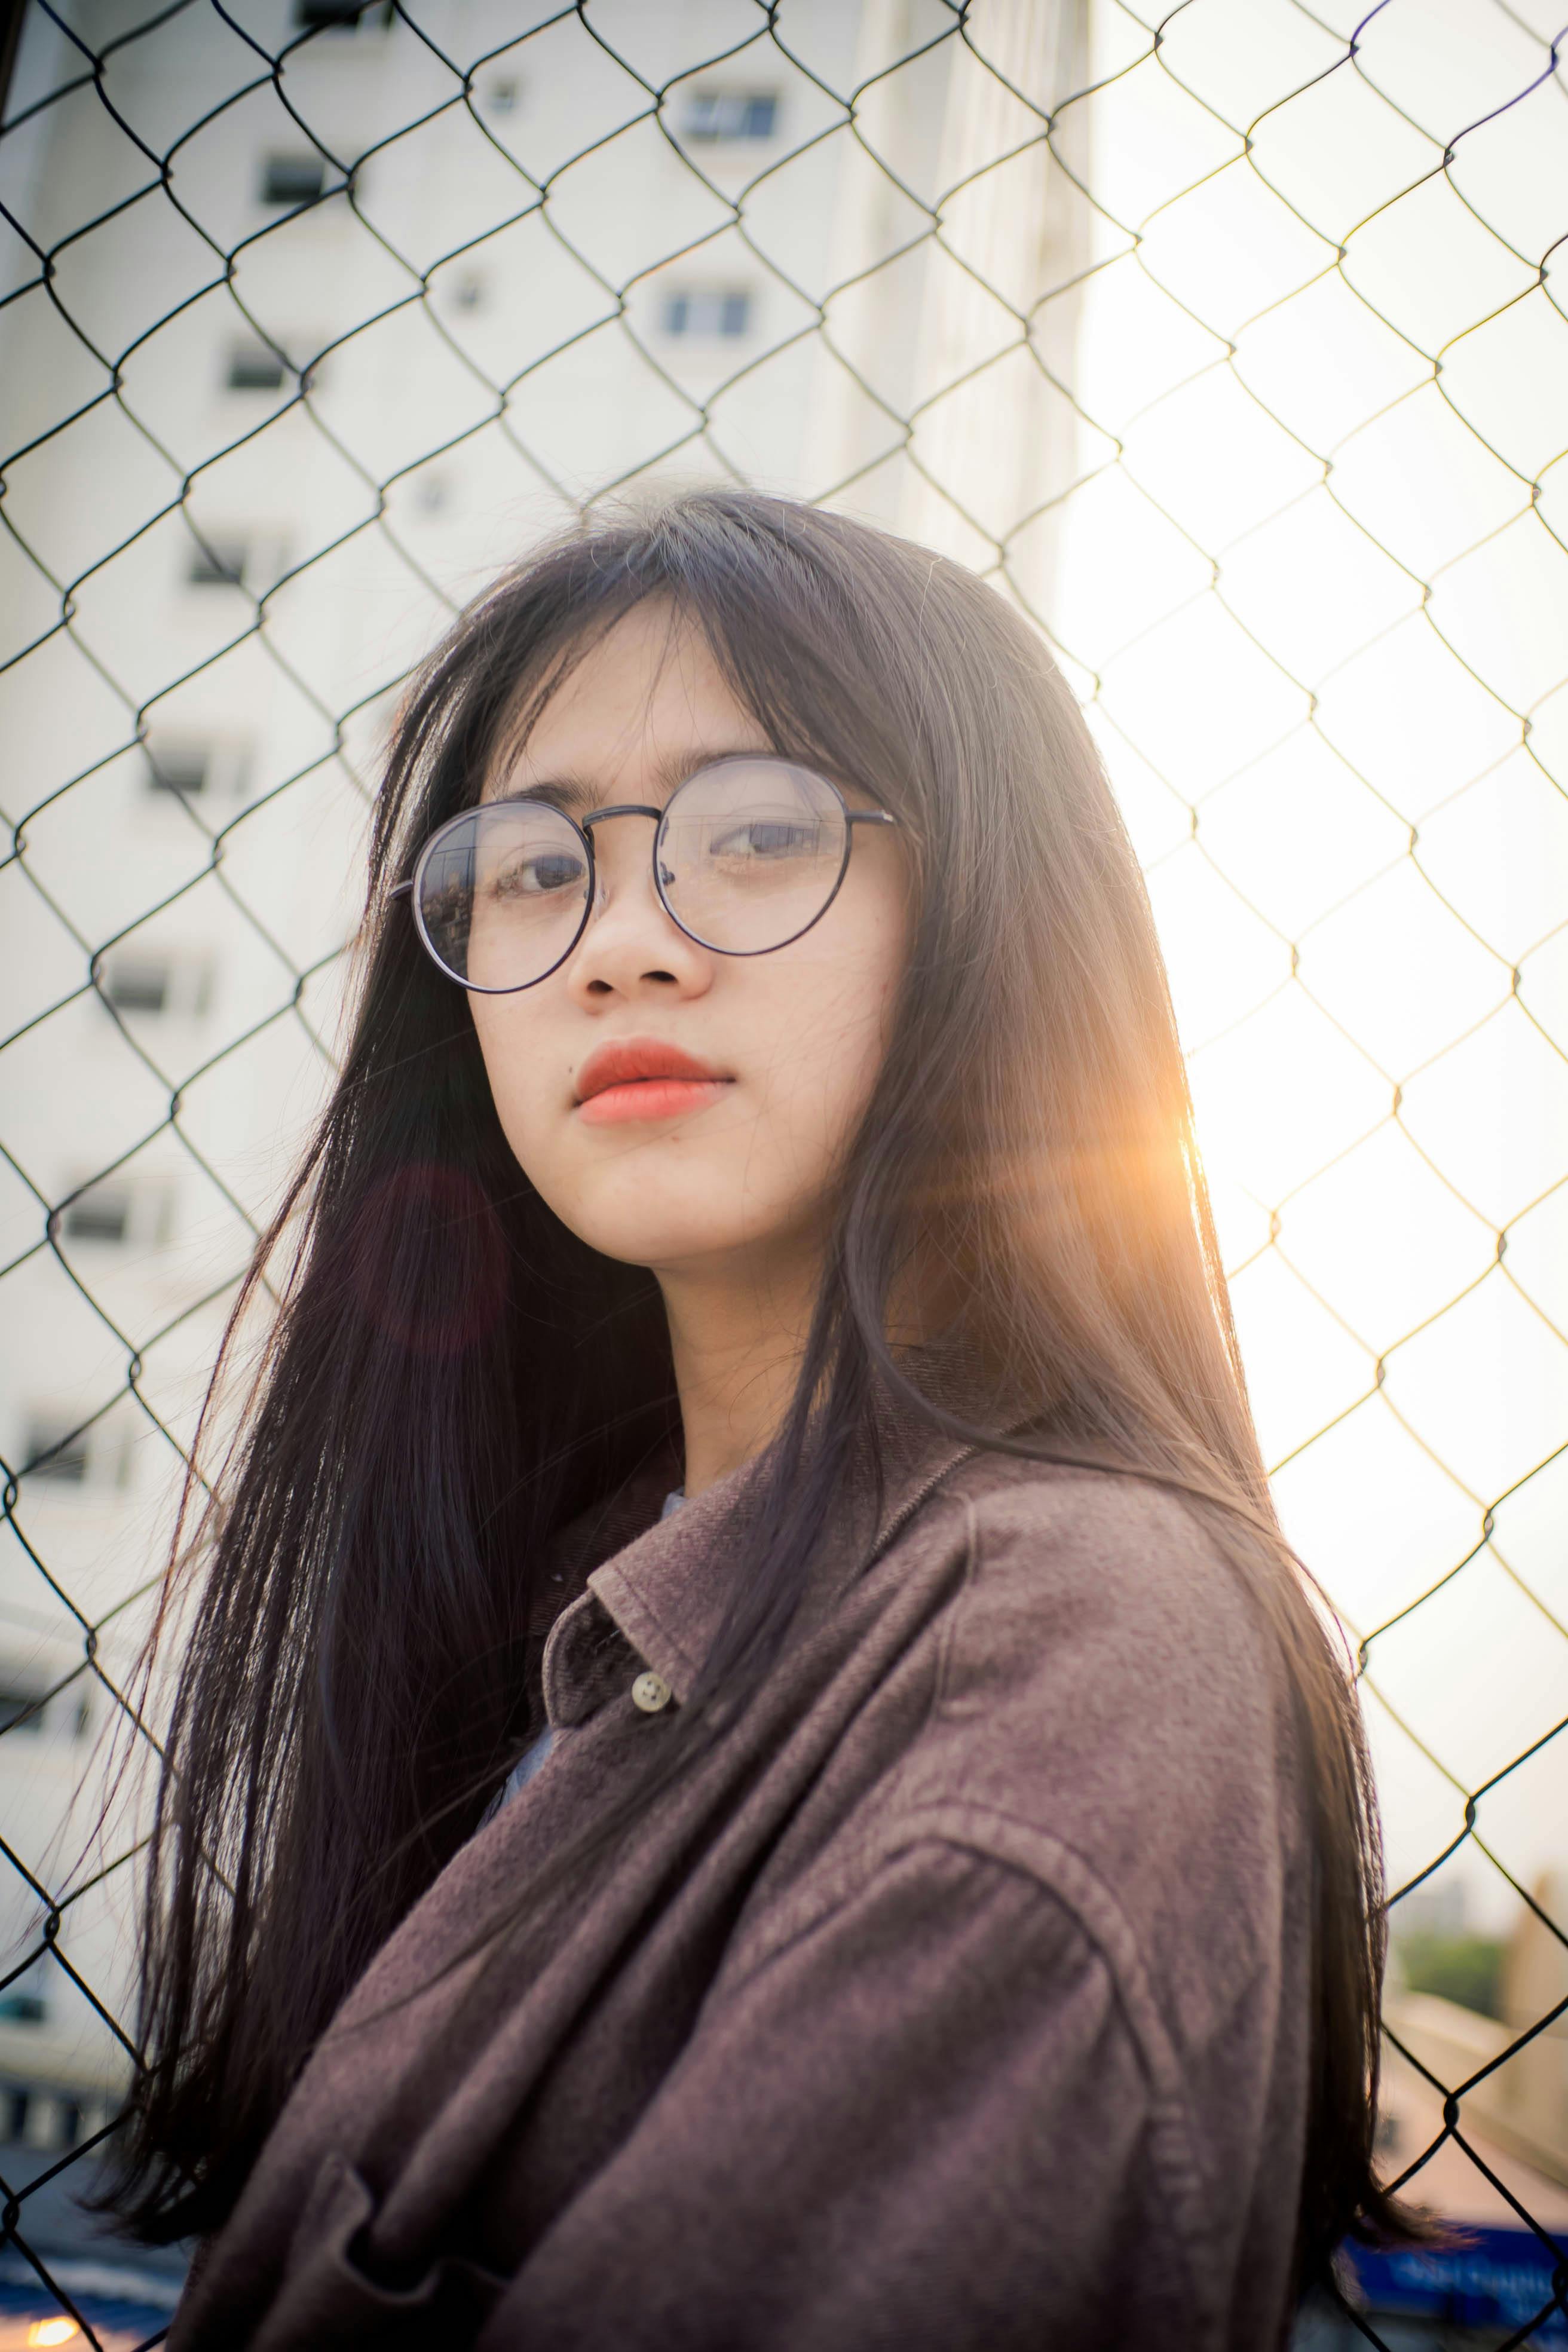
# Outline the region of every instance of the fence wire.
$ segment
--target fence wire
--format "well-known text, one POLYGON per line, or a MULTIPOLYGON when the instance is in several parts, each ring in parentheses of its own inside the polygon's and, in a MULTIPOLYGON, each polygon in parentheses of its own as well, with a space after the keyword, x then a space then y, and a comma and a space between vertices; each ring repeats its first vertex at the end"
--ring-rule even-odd
MULTIPOLYGON (((0 1784, 6 1808, 0 2089, 6 2101, 0 2319, 57 2311, 95 2346, 160 2342, 178 2270, 138 2272, 69 2211, 134 2078, 126 1959, 135 1825, 83 1862, 76 1782, 123 1694, 224 1310, 331 1064, 369 793, 397 684, 453 610, 539 530, 647 478, 756 479, 885 520, 981 570, 1042 629, 1083 700, 1140 848, 1167 949, 1254 1397, 1282 1516, 1357 1642, 1395 1880, 1383 2153, 1387 2174, 1462 2221, 1516 2231, 1513 2304, 1471 2340, 1519 2346, 1568 2336, 1568 1577, 1560 1539, 1568 1377, 1568 36, 1539 0, 1188 1, 1163 20, 1120 0, 622 0, 550 9, 521 0, 25 0, 0 139, 5 863, 0 867, 0 1312, 12 1343, 0 1383, 0 1784)), ((1377 2345, 1379 2305, 1348 2277, 1342 2326, 1377 2345)))

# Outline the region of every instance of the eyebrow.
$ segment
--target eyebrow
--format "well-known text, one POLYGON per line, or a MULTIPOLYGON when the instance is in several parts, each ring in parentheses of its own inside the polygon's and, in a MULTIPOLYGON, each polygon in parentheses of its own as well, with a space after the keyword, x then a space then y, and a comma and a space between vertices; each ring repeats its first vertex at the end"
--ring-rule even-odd
MULTIPOLYGON (((490 804, 521 801, 541 801, 574 817, 594 807, 622 804, 606 799, 602 785, 570 772, 519 786, 493 795, 490 804)), ((699 751, 672 756, 655 762, 649 778, 656 794, 667 800, 682 782, 705 767, 729 758, 775 759, 786 756, 755 743, 727 746, 704 746, 699 751)))

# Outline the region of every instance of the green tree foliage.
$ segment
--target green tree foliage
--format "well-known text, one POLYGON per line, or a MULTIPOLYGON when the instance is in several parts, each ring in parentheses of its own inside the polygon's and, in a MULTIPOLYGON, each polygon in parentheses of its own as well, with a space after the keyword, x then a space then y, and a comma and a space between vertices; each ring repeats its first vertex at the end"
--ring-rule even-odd
POLYGON ((1501 2018, 1500 1982, 1504 1944, 1479 1936, 1414 1932, 1398 1939, 1397 1953, 1409 1990, 1440 1996, 1489 2017, 1501 2018))

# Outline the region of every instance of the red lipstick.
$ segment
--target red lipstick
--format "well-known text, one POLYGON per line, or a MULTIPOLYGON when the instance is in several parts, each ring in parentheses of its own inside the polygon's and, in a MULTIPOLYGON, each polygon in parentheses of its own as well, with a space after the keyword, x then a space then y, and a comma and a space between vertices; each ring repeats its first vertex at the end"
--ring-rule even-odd
POLYGON ((575 1100, 584 1124, 605 1124, 666 1118, 705 1107, 733 1081, 708 1063, 673 1045, 653 1038, 640 1037, 606 1042, 590 1055, 578 1078, 575 1100))

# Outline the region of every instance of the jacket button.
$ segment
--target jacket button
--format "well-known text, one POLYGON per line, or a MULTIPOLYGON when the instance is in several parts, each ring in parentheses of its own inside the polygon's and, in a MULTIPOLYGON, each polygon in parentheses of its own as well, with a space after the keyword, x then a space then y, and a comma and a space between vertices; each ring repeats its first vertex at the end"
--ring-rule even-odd
POLYGON ((651 1714, 660 1711, 668 1705, 673 1696, 670 1686, 659 1674, 649 1670, 638 1675, 630 1688, 634 1704, 642 1712, 651 1714))

